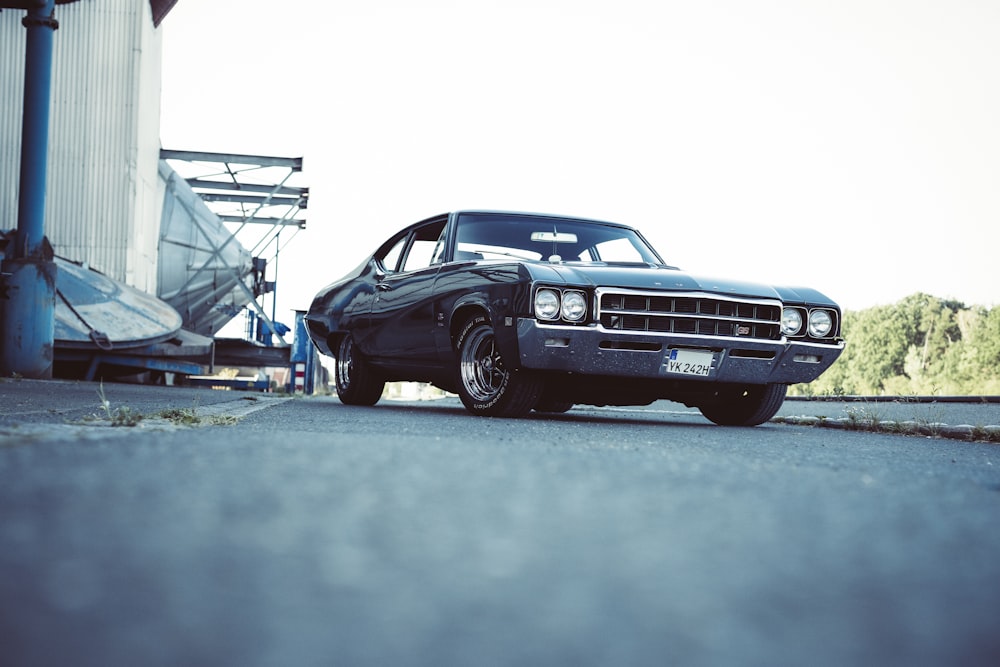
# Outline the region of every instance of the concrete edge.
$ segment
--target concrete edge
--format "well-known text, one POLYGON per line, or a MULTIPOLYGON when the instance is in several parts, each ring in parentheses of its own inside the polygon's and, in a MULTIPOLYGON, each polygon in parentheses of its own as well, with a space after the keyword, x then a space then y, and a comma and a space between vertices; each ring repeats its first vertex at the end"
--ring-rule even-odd
POLYGON ((818 427, 854 431, 943 438, 986 443, 1000 443, 1000 425, 977 426, 969 425, 949 425, 937 422, 876 420, 847 417, 843 418, 831 418, 811 416, 780 416, 770 419, 774 423, 818 427))

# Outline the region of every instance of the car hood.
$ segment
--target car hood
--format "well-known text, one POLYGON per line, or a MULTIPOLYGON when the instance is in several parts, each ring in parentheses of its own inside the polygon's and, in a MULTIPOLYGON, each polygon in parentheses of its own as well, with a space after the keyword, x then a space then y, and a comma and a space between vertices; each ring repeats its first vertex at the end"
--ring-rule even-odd
POLYGON ((778 287, 755 282, 693 274, 674 268, 649 265, 579 264, 552 264, 538 263, 532 267, 535 279, 584 286, 604 286, 643 290, 668 290, 717 293, 735 297, 777 299, 784 302, 821 303, 833 304, 829 298, 814 290, 807 288, 778 287))

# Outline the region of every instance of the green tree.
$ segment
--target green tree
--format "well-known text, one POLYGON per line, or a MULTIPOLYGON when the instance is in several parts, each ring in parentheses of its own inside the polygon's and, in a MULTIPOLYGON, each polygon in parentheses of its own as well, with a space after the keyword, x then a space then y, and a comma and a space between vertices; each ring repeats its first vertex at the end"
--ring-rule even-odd
POLYGON ((1000 308, 966 308, 961 302, 940 299, 923 293, 915 293, 894 304, 844 313, 842 332, 847 342, 845 350, 838 361, 813 383, 792 387, 792 394, 820 395, 865 394, 883 395, 944 394, 971 395, 1000 393, 1000 308))
POLYGON ((1000 306, 987 310, 981 308, 968 314, 963 320, 964 337, 963 352, 959 367, 964 384, 963 394, 1000 394, 1000 328, 1000 306))
POLYGON ((897 306, 903 318, 910 323, 910 339, 902 374, 888 379, 883 383, 883 389, 890 393, 934 394, 940 393, 943 383, 950 378, 955 356, 959 354, 962 335, 956 316, 964 307, 960 302, 946 301, 919 292, 902 300, 897 306))
POLYGON ((881 394, 884 380, 896 376, 903 375, 908 350, 914 338, 914 323, 909 311, 892 306, 879 306, 844 316, 844 335, 849 345, 841 359, 846 367, 847 379, 844 388, 847 394, 881 394))

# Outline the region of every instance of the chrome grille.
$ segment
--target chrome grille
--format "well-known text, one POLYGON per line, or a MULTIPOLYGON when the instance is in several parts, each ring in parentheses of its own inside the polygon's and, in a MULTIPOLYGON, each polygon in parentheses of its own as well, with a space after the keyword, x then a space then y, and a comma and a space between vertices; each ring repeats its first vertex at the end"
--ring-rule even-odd
POLYGON ((700 335, 778 340, 780 336, 781 303, 774 300, 739 300, 705 294, 648 292, 597 289, 598 317, 603 327, 610 330, 700 335))

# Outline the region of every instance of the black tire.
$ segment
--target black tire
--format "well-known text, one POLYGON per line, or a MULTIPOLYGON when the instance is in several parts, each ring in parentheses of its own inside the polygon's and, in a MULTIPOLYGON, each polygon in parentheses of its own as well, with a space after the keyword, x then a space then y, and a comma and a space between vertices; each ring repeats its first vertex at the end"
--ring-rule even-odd
POLYGON ((339 400, 346 405, 371 406, 376 404, 382 395, 385 383, 383 379, 373 372, 367 362, 355 346, 351 335, 347 334, 341 340, 337 350, 335 368, 335 383, 339 400))
POLYGON ((787 385, 779 384, 769 384, 767 385, 753 385, 719 394, 717 401, 699 407, 702 414, 714 423, 724 426, 756 426, 769 420, 778 412, 784 400, 787 390, 787 385))
POLYGON ((542 381, 529 372, 511 370, 503 360, 496 345, 493 326, 483 314, 466 321, 458 337, 456 346, 458 354, 457 381, 458 395, 469 412, 476 415, 500 417, 519 417, 528 414, 536 404, 541 393, 542 381))
POLYGON ((574 405, 574 403, 556 398, 551 398, 543 395, 536 405, 534 409, 537 412, 554 414, 559 413, 564 413, 570 410, 574 405))

